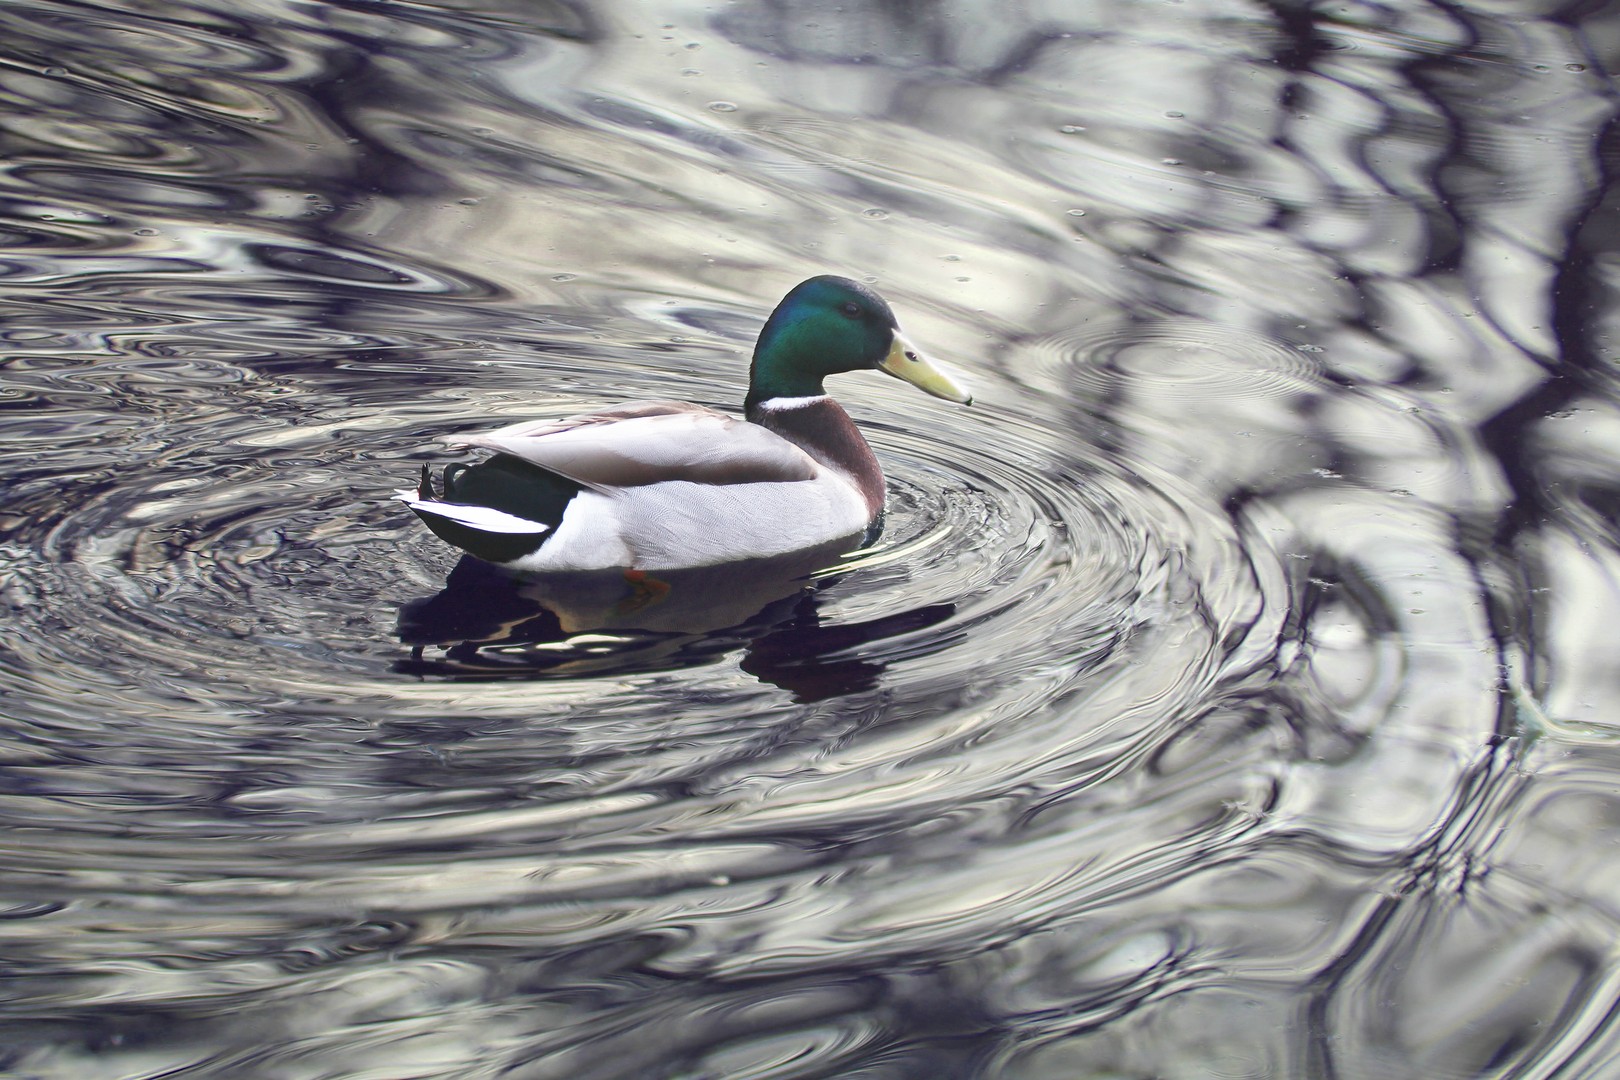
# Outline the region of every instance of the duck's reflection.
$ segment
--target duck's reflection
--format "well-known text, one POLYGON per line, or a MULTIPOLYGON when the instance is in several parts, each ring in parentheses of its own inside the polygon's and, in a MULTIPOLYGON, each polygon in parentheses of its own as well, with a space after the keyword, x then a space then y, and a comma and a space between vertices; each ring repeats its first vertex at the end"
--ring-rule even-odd
POLYGON ((411 658, 395 665, 403 673, 465 679, 499 679, 620 674, 697 666, 741 650, 740 669, 809 703, 874 687, 887 664, 863 655, 863 646, 940 623, 952 615, 954 604, 936 604, 861 623, 823 625, 818 592, 834 579, 811 577, 860 541, 858 537, 788 556, 647 575, 614 573, 518 576, 468 556, 455 566, 440 593, 403 604, 398 625, 400 641, 412 647, 411 658))

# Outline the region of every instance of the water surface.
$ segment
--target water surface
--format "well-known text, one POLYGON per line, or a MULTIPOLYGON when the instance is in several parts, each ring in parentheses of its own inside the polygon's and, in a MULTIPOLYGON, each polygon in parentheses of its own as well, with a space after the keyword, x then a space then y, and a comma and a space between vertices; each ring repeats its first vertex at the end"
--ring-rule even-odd
POLYGON ((1513 3, 863 5, 254 3, 13 4, 0 10, 0 405, 3 421, 0 860, 4 873, 0 1070, 21 1077, 1600 1077, 1615 1054, 1616 639, 1615 192, 1614 13, 1513 3), (660 396, 737 409, 754 333, 792 283, 828 271, 872 281, 920 344, 965 375, 977 401, 963 410, 870 375, 835 383, 890 474, 884 534, 861 552, 679 587, 665 606, 539 592, 467 566, 388 498, 457 431, 660 396))

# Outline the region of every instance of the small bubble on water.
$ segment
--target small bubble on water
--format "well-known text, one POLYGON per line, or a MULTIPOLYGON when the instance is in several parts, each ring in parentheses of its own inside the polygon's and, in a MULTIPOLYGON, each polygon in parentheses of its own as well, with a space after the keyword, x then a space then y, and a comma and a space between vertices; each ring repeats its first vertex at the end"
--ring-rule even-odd
POLYGON ((1185 117, 1185 113, 1177 110, 1169 110, 1164 114, 1167 118, 1178 119, 1185 117))
POLYGON ((158 230, 151 228, 140 228, 133 230, 133 235, 140 236, 153 236, 158 235, 158 230))
POLYGON ((1323 347, 1312 344, 1303 343, 1295 346, 1297 351, 1312 353, 1321 353, 1325 351, 1323 347))
POLYGON ((52 77, 63 77, 69 74, 66 68, 56 66, 42 68, 42 74, 52 77))
POLYGON ((689 42, 683 47, 688 50, 696 50, 702 47, 701 43, 695 42, 689 42))
POLYGON ((1062 125, 1058 130, 1064 134, 1075 134, 1083 132, 1087 130, 1084 126, 1078 125, 1062 125))
POLYGON ((682 70, 680 74, 684 77, 697 77, 702 75, 702 71, 694 68, 688 68, 682 70))
POLYGON ((943 256, 943 261, 959 262, 963 258, 959 255, 955 254, 947 254, 943 256))
POLYGON ((888 211, 878 208, 868 208, 862 212, 865 217, 877 220, 887 219, 890 215, 888 211))
POLYGON ((477 198, 473 198, 469 197, 458 200, 458 204, 466 206, 478 206, 481 200, 477 198))
POLYGON ((708 103, 708 108, 712 111, 723 113, 728 113, 737 111, 738 107, 735 103, 729 101, 717 100, 708 103))
POLYGON ((1179 166, 1183 164, 1181 159, 1167 157, 1160 160, 1162 164, 1170 166, 1179 166))
POLYGON ((578 276, 571 273, 560 273, 552 275, 551 280, 558 282, 564 282, 573 280, 578 276))
POLYGON ((1587 70, 1585 65, 1577 63, 1572 63, 1564 65, 1565 71, 1576 72, 1583 72, 1587 70))
POLYGON ((1078 217, 1082 217, 1086 215, 1086 211, 1084 209, 1076 208, 1071 208, 1066 211, 1067 216, 1078 217))

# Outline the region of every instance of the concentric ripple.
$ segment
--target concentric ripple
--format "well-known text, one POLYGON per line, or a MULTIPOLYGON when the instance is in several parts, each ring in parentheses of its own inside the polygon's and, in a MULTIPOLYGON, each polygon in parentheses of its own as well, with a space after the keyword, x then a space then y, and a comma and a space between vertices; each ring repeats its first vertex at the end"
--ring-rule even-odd
MULTIPOLYGON (((8 381, 42 417, 32 468, 14 472, 7 500, 7 601, 18 631, 5 659, 33 756, 28 797, 7 808, 12 820, 75 821, 87 834, 71 859, 41 847, 23 860, 40 874, 71 874, 86 845, 154 846, 139 865, 151 888, 224 873, 201 849, 184 850, 105 818, 106 799, 210 835, 276 834, 278 875, 291 851, 312 895, 360 895, 417 868, 411 852, 478 851, 480 887, 527 895, 632 895, 686 865, 694 881, 729 882, 815 865, 811 838, 913 829, 1060 773, 1071 784, 1130 744, 1146 750, 1199 699, 1256 604, 1251 584, 1210 603, 1199 580, 1249 581, 1243 566, 1226 565, 1216 520, 1188 521, 1184 503, 1146 480, 1055 453, 1055 423, 989 400, 968 410, 922 404, 909 389, 852 377, 842 386, 890 472, 890 513, 878 542, 722 627, 653 635, 633 663, 613 659, 635 633, 560 633, 539 663, 493 684, 453 677, 396 636, 401 608, 441 590, 456 557, 386 497, 438 451, 432 437, 478 424, 589 407, 595 402, 458 387, 428 393, 370 385, 357 405, 352 364, 334 363, 323 376, 181 360, 135 359, 83 368, 31 362, 8 381), (394 853, 337 871, 358 850, 394 853), (87 754, 109 766, 87 776, 73 766, 87 754)), ((651 392, 701 398, 709 391, 628 353, 623 369, 646 365, 651 392)), ((266 869, 233 844, 228 875, 245 898, 266 869)), ((573 361, 525 361, 523 380, 563 386, 573 361)), ((467 885, 457 877, 405 903, 438 907, 467 885)), ((450 360, 422 358, 424 385, 450 360)), ((432 661, 445 645, 415 649, 432 661)))
POLYGON ((1043 368, 1056 367, 1067 373, 1070 388, 1084 399, 1117 393, 1125 386, 1172 407, 1184 401, 1204 405, 1214 402, 1288 397, 1322 388, 1324 371, 1311 346, 1291 345, 1261 334, 1206 321, 1167 319, 1139 324, 1115 319, 1101 320, 1044 338, 1034 348, 1043 368))
POLYGON ((6 6, 0 183, 0 603, 0 866, 0 1073, 57 1080, 95 1076, 548 1078, 1600 1075, 1617 1056, 1613 963, 1614 728, 1615 495, 1610 303, 1614 13, 1599 5, 1128 5, 873 5, 806 18, 769 4, 304 4, 267 0, 52 6, 6 6), (874 281, 919 343, 959 367, 977 402, 961 410, 874 375, 834 382, 889 472, 886 528, 862 549, 668 580, 669 592, 513 579, 461 561, 387 496, 447 456, 437 435, 655 396, 734 407, 768 302, 800 278, 831 271, 874 281))

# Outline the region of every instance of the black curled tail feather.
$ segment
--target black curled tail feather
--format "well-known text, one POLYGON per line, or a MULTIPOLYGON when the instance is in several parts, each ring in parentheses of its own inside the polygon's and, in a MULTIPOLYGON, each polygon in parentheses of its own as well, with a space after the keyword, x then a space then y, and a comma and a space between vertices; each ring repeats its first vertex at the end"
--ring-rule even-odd
POLYGON ((491 563, 509 563, 538 550, 554 533, 574 496, 584 489, 581 485, 550 471, 509 455, 499 454, 475 465, 456 463, 445 467, 442 478, 442 497, 433 493, 431 476, 426 467, 417 491, 421 501, 488 507, 545 527, 537 533, 505 533, 489 532, 433 513, 429 508, 412 508, 437 537, 491 563))

